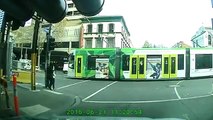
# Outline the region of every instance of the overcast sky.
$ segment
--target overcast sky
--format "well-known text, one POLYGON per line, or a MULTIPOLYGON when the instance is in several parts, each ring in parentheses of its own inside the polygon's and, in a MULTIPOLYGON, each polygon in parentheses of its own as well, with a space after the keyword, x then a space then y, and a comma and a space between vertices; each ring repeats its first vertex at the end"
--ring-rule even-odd
POLYGON ((101 15, 123 15, 131 35, 131 39, 133 43, 134 47, 142 47, 145 40, 146 40, 152 43, 159 44, 170 47, 179 41, 183 41, 189 44, 191 44, 190 40, 191 38, 199 28, 199 27, 203 25, 211 28, 211 18, 213 18, 213 11, 211 5, 211 0, 105 0, 105 4, 101 13, 101 15))

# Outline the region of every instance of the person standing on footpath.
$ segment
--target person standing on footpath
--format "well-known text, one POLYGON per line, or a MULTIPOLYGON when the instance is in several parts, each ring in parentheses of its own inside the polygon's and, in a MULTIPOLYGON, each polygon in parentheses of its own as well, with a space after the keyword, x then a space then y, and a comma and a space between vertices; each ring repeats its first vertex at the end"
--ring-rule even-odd
POLYGON ((50 80, 49 78, 50 82, 49 87, 50 90, 54 90, 55 88, 55 79, 56 75, 55 68, 55 62, 51 62, 50 65, 50 80))

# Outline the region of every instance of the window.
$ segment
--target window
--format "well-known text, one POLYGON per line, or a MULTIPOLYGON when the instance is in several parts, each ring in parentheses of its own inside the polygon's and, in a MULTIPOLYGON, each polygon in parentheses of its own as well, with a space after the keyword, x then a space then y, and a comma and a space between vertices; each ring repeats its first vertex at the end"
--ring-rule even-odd
POLYGON ((98 33, 102 33, 103 31, 103 24, 98 24, 98 33))
POLYGON ((92 38, 86 38, 85 41, 85 48, 92 48, 92 38))
POLYGON ((144 74, 144 60, 145 62, 144 58, 139 58, 139 74, 144 74))
POLYGON ((23 47, 31 47, 31 43, 23 43, 23 47))
POLYGON ((184 68, 184 54, 179 54, 178 57, 178 70, 183 70, 184 68))
POLYGON ((109 56, 107 55, 89 55, 88 57, 88 61, 87 66, 88 64, 88 70, 96 70, 96 58, 109 58, 109 56))
POLYGON ((68 16, 72 16, 72 11, 70 11, 68 12, 67 13, 68 16))
POLYGON ((74 11, 74 15, 80 15, 79 11, 74 11))
POLYGON ((19 47, 19 44, 17 42, 14 47, 19 47))
POLYGON ((95 70, 96 66, 96 56, 90 56, 92 55, 88 56, 88 65, 87 63, 88 67, 88 70, 95 70))
POLYGON ((137 70, 137 58, 132 58, 132 64, 131 62, 132 66, 132 70, 131 74, 136 74, 137 70))
POLYGON ((211 46, 212 40, 211 41, 211 37, 212 36, 208 35, 208 45, 211 46))
POLYGON ((107 38, 107 47, 110 48, 114 48, 115 46, 115 38, 107 38))
POLYGON ((56 46, 55 44, 55 48, 69 48, 69 42, 55 42, 56 46))
POLYGON ((164 57, 164 71, 163 72, 164 74, 168 74, 169 72, 169 68, 168 70, 169 64, 169 58, 168 57, 164 57))
POLYGON ((90 25, 87 25, 87 29, 88 31, 86 32, 91 33, 92 33, 92 24, 88 24, 90 25))
POLYGON ((128 71, 129 69, 129 64, 130 56, 128 55, 123 55, 122 58, 122 70, 124 71, 128 71))
POLYGON ((79 48, 79 42, 72 42, 71 44, 71 48, 79 48))
POLYGON ((109 25, 109 32, 112 33, 114 32, 114 24, 112 23, 110 24, 109 25))
POLYGON ((81 62, 82 62, 81 58, 78 58, 77 61, 77 73, 81 73, 81 62))
POLYGON ((74 53, 70 54, 69 59, 69 67, 70 69, 74 69, 74 60, 75 56, 72 54, 74 53))
POLYGON ((103 38, 97 38, 96 41, 96 48, 103 48, 103 38))
POLYGON ((175 74, 176 73, 175 69, 176 71, 176 58, 175 57, 171 57, 171 74, 175 74))
POLYGON ((212 68, 212 54, 196 54, 195 57, 195 68, 198 69, 205 69, 212 68))

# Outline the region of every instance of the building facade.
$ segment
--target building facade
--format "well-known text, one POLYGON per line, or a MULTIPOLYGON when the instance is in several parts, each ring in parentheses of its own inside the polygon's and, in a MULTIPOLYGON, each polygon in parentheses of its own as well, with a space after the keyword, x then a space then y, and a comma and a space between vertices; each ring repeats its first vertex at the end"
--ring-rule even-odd
POLYGON ((83 18, 84 16, 80 14, 80 12, 76 9, 75 4, 71 1, 73 0, 67 0, 68 7, 68 11, 66 17, 67 20, 73 20, 83 18))
MULTIPOLYGON (((67 0, 68 8, 68 12, 66 16, 61 22, 57 23, 52 26, 52 35, 55 39, 56 45, 55 51, 64 51, 69 53, 70 52, 72 48, 79 48, 80 30, 81 32, 82 24, 80 18, 85 17, 78 12, 73 3, 72 0, 67 0)), ((26 49, 27 50, 29 51, 32 47, 32 42, 33 30, 35 21, 33 20, 32 19, 31 25, 28 25, 24 27, 22 27, 18 30, 13 32, 15 36, 15 47, 23 50, 23 54, 24 54, 26 49)), ((46 42, 46 35, 45 28, 40 28, 38 42, 39 45, 38 45, 42 50, 43 46, 43 43, 46 42)), ((41 26, 44 24, 49 24, 44 22, 44 23, 41 24, 41 26)))
POLYGON ((213 42, 212 40, 213 36, 213 32, 212 28, 208 27, 201 26, 195 34, 191 39, 191 41, 193 45, 193 47, 198 48, 209 47, 213 47, 213 42))
POLYGON ((172 48, 191 48, 191 46, 187 44, 182 41, 177 42, 174 46, 173 44, 172 48))
POLYGON ((130 39, 130 33, 123 17, 124 16, 94 16, 96 17, 82 18, 81 19, 83 26, 83 38, 81 38, 80 43, 80 47, 85 48, 112 48, 117 47, 122 48, 133 47, 132 43, 130 39))

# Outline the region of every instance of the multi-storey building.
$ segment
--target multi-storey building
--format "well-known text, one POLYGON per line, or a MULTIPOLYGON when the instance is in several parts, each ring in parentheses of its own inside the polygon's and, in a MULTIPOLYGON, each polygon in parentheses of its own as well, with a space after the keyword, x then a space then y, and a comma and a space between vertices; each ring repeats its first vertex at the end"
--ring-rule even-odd
POLYGON ((130 39, 130 33, 123 17, 124 16, 94 16, 96 17, 82 18, 81 18, 83 26, 83 38, 81 38, 80 43, 81 44, 80 47, 85 48, 111 48, 118 47, 120 48, 133 47, 132 43, 130 39))
POLYGON ((68 8, 68 12, 66 18, 66 19, 70 20, 79 19, 83 17, 84 17, 84 16, 80 14, 78 10, 76 9, 75 4, 71 1, 73 0, 67 0, 68 8))
POLYGON ((193 43, 193 47, 213 47, 213 42, 212 40, 213 36, 213 32, 212 28, 208 27, 201 26, 199 29, 191 39, 192 45, 193 43))

